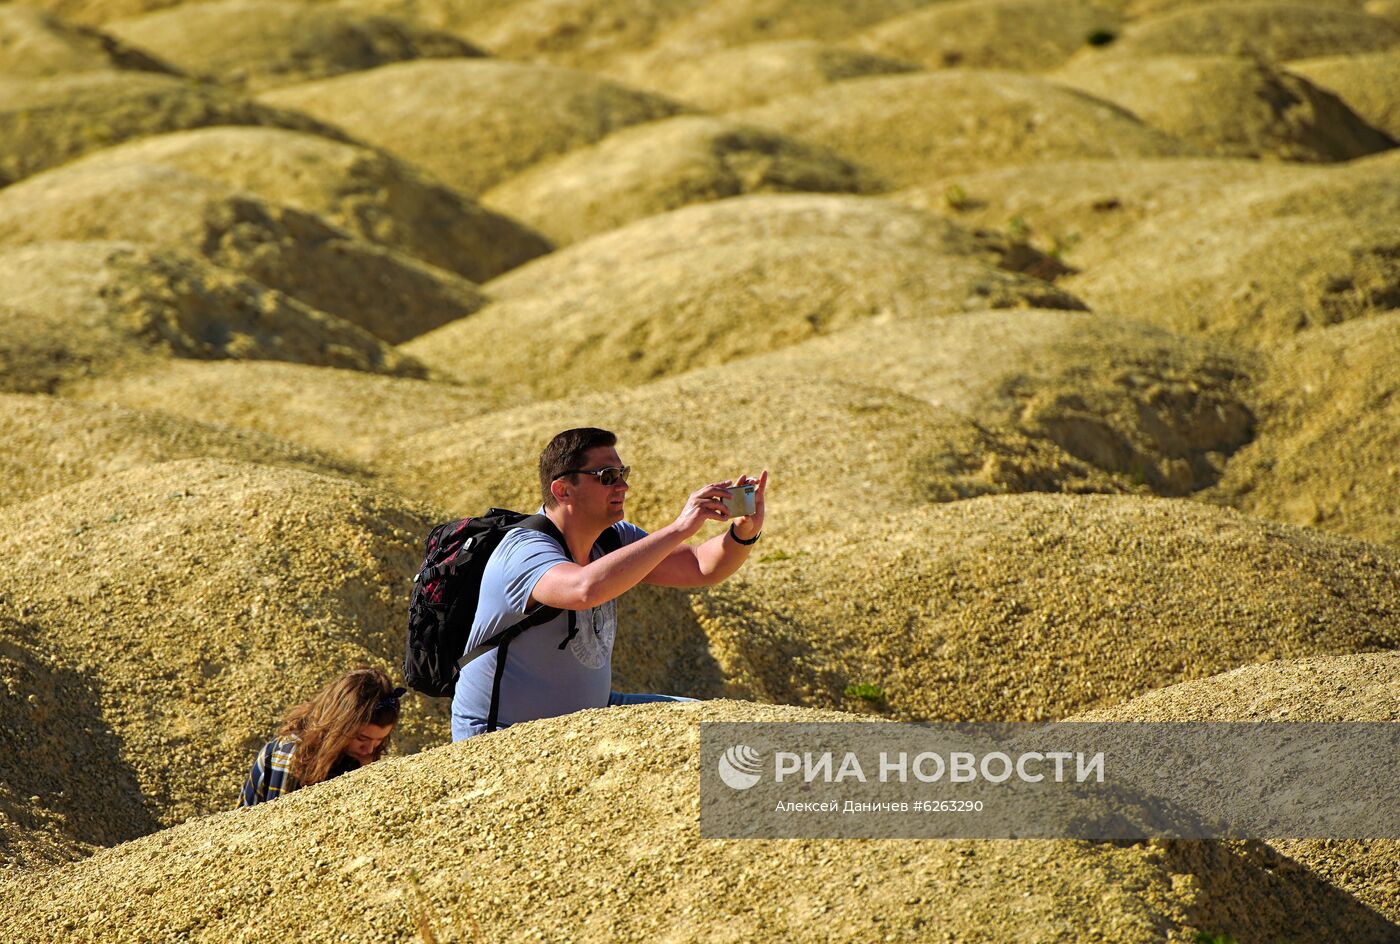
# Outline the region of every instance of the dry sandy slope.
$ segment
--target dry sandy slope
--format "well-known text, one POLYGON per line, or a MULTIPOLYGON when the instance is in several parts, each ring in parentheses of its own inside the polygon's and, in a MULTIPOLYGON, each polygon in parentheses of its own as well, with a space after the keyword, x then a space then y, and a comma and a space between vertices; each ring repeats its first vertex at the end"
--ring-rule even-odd
POLYGON ((382 152, 309 134, 270 128, 225 126, 154 136, 96 152, 77 162, 82 168, 113 168, 133 164, 163 164, 249 192, 268 202, 305 210, 364 240, 386 246, 480 283, 552 249, 549 242, 533 231, 432 180, 417 169, 382 152))
POLYGON ((724 584, 694 596, 692 604, 721 671, 737 690, 762 700, 829 706, 839 704, 847 684, 880 685, 895 717, 953 720, 1041 720, 1121 701, 1166 684, 1225 671, 1251 661, 1396 648, 1400 634, 1400 555, 1378 546, 1257 520, 1196 503, 1114 496, 1015 495, 986 497, 910 510, 886 517, 864 515, 822 536, 788 540, 780 516, 766 525, 768 551, 787 556, 749 566, 724 584))
POLYGON ((650 529, 670 523, 690 493, 712 482, 768 467, 774 480, 769 509, 787 550, 848 521, 854 508, 871 515, 974 495, 1032 490, 1120 492, 1132 488, 1065 454, 1051 443, 1033 441, 1013 430, 978 425, 961 414, 895 392, 835 378, 805 378, 795 372, 768 378, 733 364, 639 387, 529 405, 459 422, 397 441, 382 452, 374 467, 403 493, 428 498, 449 514, 473 514, 493 504, 529 510, 540 504, 537 458, 546 441, 561 429, 591 424, 617 431, 624 460, 634 468, 627 517, 650 529))
POLYGON ((132 71, 93 71, 45 78, 28 79, 0 77, 0 185, 57 165, 91 151, 140 136, 211 125, 238 124, 269 126, 339 136, 337 132, 305 116, 257 104, 225 91, 171 75, 132 71))
POLYGON ((1049 439, 1072 455, 1132 485, 1146 485, 1163 495, 1184 495, 1216 482, 1231 455, 1255 434, 1250 379, 1258 368, 1251 360, 1141 324, 1086 313, 1055 311, 993 311, 861 326, 733 365, 735 371, 770 377, 820 377, 882 387, 966 414, 991 428, 1011 428, 1028 437, 1049 439))
POLYGON ((1305 77, 1315 85, 1334 93, 1358 115, 1393 138, 1400 139, 1400 48, 1366 55, 1332 56, 1294 61, 1286 64, 1287 70, 1305 77))
POLYGON ((950 0, 885 20, 854 38, 853 45, 887 56, 918 63, 929 68, 958 67, 1033 71, 1054 68, 1084 46, 1089 36, 1097 32, 1117 32, 1121 18, 1112 5, 1085 0, 950 0))
POLYGON ((342 127, 358 138, 420 166, 467 195, 475 195, 538 161, 594 142, 623 127, 676 114, 684 110, 681 105, 583 73, 541 65, 493 60, 441 60, 403 63, 264 93, 259 100, 281 108, 296 110, 342 127))
POLYGON ((649 58, 629 61, 624 81, 712 111, 725 111, 758 104, 777 97, 814 91, 836 82, 859 77, 917 71, 914 64, 813 40, 795 39, 750 44, 687 57, 668 51, 649 58))
POLYGON ((251 280, 192 256, 123 243, 50 243, 0 250, 0 281, 7 289, 0 312, 0 375, 5 389, 14 392, 51 392, 68 382, 130 370, 169 358, 278 360, 415 376, 424 376, 426 368, 355 326, 307 306, 251 280))
POLYGON ((1193 55, 1126 59, 1083 56, 1056 72, 1055 79, 1121 106, 1157 128, 1199 147, 1203 153, 1236 157, 1267 157, 1303 161, 1343 161, 1395 147, 1395 141, 1363 120, 1335 96, 1305 80, 1246 58, 1193 55))
MULTIPOLYGON (((151 815, 166 825, 231 806, 256 749, 272 734, 281 711, 358 663, 371 662, 394 671, 401 662, 406 595, 428 521, 399 498, 340 478, 246 463, 195 459, 137 467, 95 478, 0 512, 0 594, 7 611, 40 628, 55 670, 78 674, 101 694, 90 719, 108 730, 119 749, 85 775, 107 784, 115 764, 129 764, 151 815)), ((442 742, 447 734, 443 704, 415 713, 400 732, 407 748, 442 742)), ((62 740, 48 739, 27 754, 35 765, 63 765, 62 740)))
POLYGON ((239 88, 260 89, 318 79, 406 60, 480 56, 483 51, 454 36, 420 26, 409 20, 360 14, 329 4, 282 3, 271 0, 219 0, 190 4, 105 23, 104 30, 131 45, 150 52, 188 74, 204 76, 239 88))
POLYGON ((1400 311, 1304 333, 1269 350, 1269 369, 1261 370, 1260 427, 1256 441, 1236 455, 1221 483, 1208 497, 1233 505, 1252 515, 1320 528, 1379 543, 1400 544, 1400 420, 1400 311))
POLYGON ((1263 174, 1259 185, 1233 188, 1211 203, 1170 207, 1117 238, 1114 253, 1063 282, 1098 311, 1120 311, 1189 334, 1203 334, 1258 344, 1284 339, 1301 330, 1380 314, 1400 306, 1400 261, 1393 250, 1400 235, 1400 189, 1393 184, 1400 165, 1400 149, 1283 181, 1263 174))
POLYGON ((1129 27, 1107 51, 1128 60, 1160 55, 1240 55, 1277 63, 1295 59, 1337 54, 1371 52, 1400 44, 1400 23, 1343 7, 1322 4, 1265 2, 1223 2, 1188 7, 1146 19, 1129 27))
POLYGON ((99 164, 56 168, 0 191, 0 245, 15 246, 61 240, 116 240, 144 244, 156 249, 200 252, 213 264, 237 271, 358 326, 389 343, 399 343, 476 311, 485 300, 473 283, 389 249, 356 238, 313 215, 261 199, 222 182, 201 177, 167 165, 136 163, 99 164))
POLYGON ((133 49, 102 33, 79 27, 31 7, 8 3, 0 7, 0 75, 16 77, 41 77, 93 70, 114 69, 131 69, 160 72, 167 71, 167 67, 144 53, 133 49))
POLYGON ((375 460, 400 439, 488 414, 500 405, 498 399, 482 391, 431 381, 272 361, 171 361, 148 365, 138 373, 99 378, 65 388, 64 395, 144 411, 164 411, 196 421, 214 416, 220 424, 268 435, 347 462, 375 460))
POLYGON ((878 183, 851 163, 822 148, 811 146, 772 132, 706 116, 683 115, 624 129, 593 145, 535 166, 501 183, 481 196, 483 203, 529 225, 562 246, 630 222, 688 205, 747 194, 796 192, 851 193, 877 189, 878 183))
POLYGON ((734 119, 773 129, 832 149, 867 165, 896 186, 905 186, 935 177, 1004 165, 1076 158, 1135 157, 1145 158, 1191 154, 1192 148, 1106 102, 1036 77, 1007 72, 952 70, 941 72, 854 79, 811 93, 780 98, 759 107, 731 113, 734 119))
MULTIPOLYGON (((0 437, 7 445, 0 457, 0 505, 16 504, 92 477, 159 462, 194 457, 212 457, 352 475, 354 471, 345 463, 269 436, 191 419, 177 418, 158 411, 163 403, 151 403, 152 410, 137 410, 36 396, 0 394, 0 437)), ((197 401, 202 419, 210 416, 208 396, 197 401)))
MULTIPOLYGON (((1074 720, 1149 722, 1178 721, 1400 722, 1400 700, 1396 693, 1400 677, 1400 653, 1391 652, 1274 662, 1240 668, 1223 674, 1150 692, 1125 704, 1082 714, 1074 720)), ((1391 920, 1400 924, 1400 840, 1273 840, 1271 845, 1391 920)))
POLYGON ((401 349, 464 383, 545 398, 640 383, 796 343, 867 319, 886 320, 991 308, 1081 308, 1082 304, 1050 283, 988 265, 996 259, 1011 267, 1032 262, 1036 255, 995 236, 981 237, 935 217, 885 202, 846 197, 791 195, 745 197, 687 208, 637 222, 532 263, 490 284, 501 298, 474 315, 411 341, 401 349))
POLYGON ((1297 183, 1325 181, 1329 169, 1240 159, 1112 159, 1059 161, 964 172, 930 180, 889 195, 890 199, 949 216, 968 226, 1005 227, 1013 220, 1037 246, 1060 245, 1066 262, 1087 269, 1118 256, 1123 237, 1140 228, 1150 228, 1184 208, 1211 208, 1237 190, 1281 188, 1297 183))
POLYGON ((36 942, 61 927, 73 941, 254 941, 287 913, 298 915, 298 936, 305 941, 402 942, 422 939, 425 924, 436 940, 783 940, 806 942, 859 939, 993 941, 1111 940, 1125 944, 1192 940, 1202 928, 1258 941, 1301 932, 1306 939, 1381 942, 1388 925, 1306 872, 1269 871, 1279 858, 1256 846, 1235 852, 1211 843, 1151 843, 1121 846, 1057 841, 705 841, 698 835, 698 721, 846 720, 853 716, 722 702, 716 704, 608 709, 530 724, 408 758, 395 758, 251 811, 230 811, 130 843, 54 872, 0 883, 0 914, 18 944, 36 942))

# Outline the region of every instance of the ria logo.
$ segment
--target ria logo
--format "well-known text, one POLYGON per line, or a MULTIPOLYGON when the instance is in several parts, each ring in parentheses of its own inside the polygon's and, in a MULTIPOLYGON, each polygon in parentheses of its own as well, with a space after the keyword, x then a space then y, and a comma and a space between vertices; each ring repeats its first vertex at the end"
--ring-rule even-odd
POLYGON ((726 750, 718 762, 718 772, 721 779, 726 785, 735 790, 746 790, 757 784, 760 779, 761 763, 761 755, 757 750, 745 745, 735 745, 726 750))

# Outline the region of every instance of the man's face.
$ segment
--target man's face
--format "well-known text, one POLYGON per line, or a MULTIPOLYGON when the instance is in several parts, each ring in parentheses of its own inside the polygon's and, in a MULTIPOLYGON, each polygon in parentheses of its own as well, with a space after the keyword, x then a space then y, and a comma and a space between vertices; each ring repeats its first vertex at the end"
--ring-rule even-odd
MULTIPOLYGON (((623 519, 625 498, 629 487, 624 480, 610 486, 601 485, 597 476, 580 474, 575 476, 576 484, 573 489, 575 510, 584 514, 604 519, 610 524, 623 519)), ((596 471, 606 468, 619 468, 624 464, 614 447, 594 447, 586 452, 581 468, 587 471, 596 471)))

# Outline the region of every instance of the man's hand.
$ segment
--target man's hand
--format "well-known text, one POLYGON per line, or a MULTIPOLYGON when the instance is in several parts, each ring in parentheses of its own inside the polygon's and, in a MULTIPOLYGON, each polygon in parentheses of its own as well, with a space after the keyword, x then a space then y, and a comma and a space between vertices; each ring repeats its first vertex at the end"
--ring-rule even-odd
POLYGON ((750 540, 761 532, 764 520, 766 483, 768 479, 768 473, 766 469, 756 478, 743 474, 731 484, 736 486, 752 484, 756 485, 755 496, 755 510, 753 515, 735 517, 731 520, 736 536, 744 540, 750 540))
POLYGON ((730 518, 723 502, 728 496, 727 488, 733 483, 726 481, 708 485, 691 494, 681 512, 675 520, 674 525, 682 534, 684 538, 689 538, 699 531, 705 522, 710 520, 725 521, 730 518))

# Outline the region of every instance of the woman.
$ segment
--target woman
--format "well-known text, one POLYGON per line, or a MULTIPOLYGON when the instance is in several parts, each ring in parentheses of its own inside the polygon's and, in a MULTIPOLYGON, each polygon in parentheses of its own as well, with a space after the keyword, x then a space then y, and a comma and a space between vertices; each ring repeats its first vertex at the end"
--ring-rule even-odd
POLYGON ((240 795, 240 808, 268 801, 301 787, 320 782, 378 760, 388 748, 390 734, 399 717, 399 700, 406 690, 394 687, 389 676, 381 670, 361 667, 337 679, 310 700, 291 708, 277 737, 260 751, 240 795))

